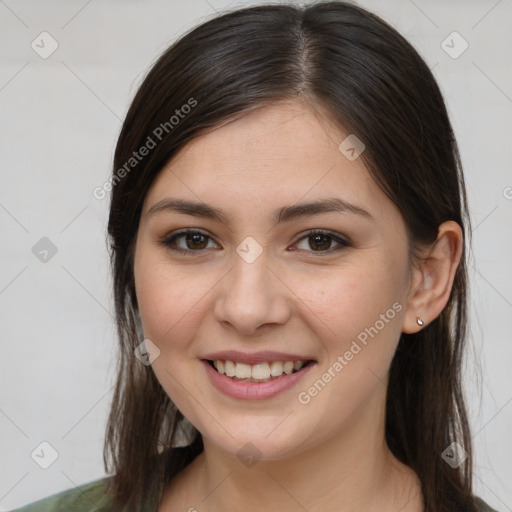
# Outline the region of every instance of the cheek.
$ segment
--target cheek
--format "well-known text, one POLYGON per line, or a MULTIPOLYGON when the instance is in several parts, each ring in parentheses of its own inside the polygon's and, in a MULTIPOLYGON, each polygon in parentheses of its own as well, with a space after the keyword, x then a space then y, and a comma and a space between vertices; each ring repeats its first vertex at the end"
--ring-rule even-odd
POLYGON ((302 279, 299 293, 307 306, 316 315, 308 315, 311 320, 317 324, 313 327, 325 349, 326 355, 321 364, 321 372, 327 372, 326 379, 331 379, 337 383, 330 387, 333 392, 336 388, 336 401, 343 396, 345 401, 358 401, 378 383, 377 379, 385 379, 400 336, 403 305, 404 284, 403 267, 397 258, 379 253, 378 257, 368 254, 366 258, 353 261, 342 268, 336 268, 320 279, 302 279), (348 397, 345 390, 351 390, 348 397))
POLYGON ((369 263, 360 262, 333 269, 322 275, 318 275, 314 278, 308 277, 301 279, 294 290, 304 303, 326 327, 331 337, 339 336, 343 339, 355 335, 366 327, 373 324, 402 296, 401 286, 397 284, 397 274, 389 266, 374 260, 369 263))
MULTIPOLYGON (((134 266, 135 285, 145 339, 150 339, 161 352, 152 364, 152 370, 165 391, 181 412, 196 425, 201 425, 201 415, 197 413, 194 403, 190 398, 189 390, 193 388, 190 384, 190 378, 197 370, 197 362, 191 352, 194 347, 189 340, 194 340, 194 335, 201 321, 200 306, 206 295, 213 285, 205 275, 200 276, 184 267, 172 266, 156 250, 142 247, 136 254, 134 266)), ((200 391, 195 390, 194 394, 201 404, 205 401, 200 391)))
POLYGON ((362 262, 334 271, 321 280, 306 279, 301 282, 301 293, 309 310, 315 313, 307 315, 316 325, 312 328, 317 334, 324 333, 319 339, 324 346, 326 353, 314 378, 307 380, 300 389, 299 405, 315 417, 329 416, 329 430, 322 426, 325 437, 334 433, 343 422, 365 409, 369 402, 384 393, 387 374, 401 331, 401 318, 403 307, 401 300, 401 271, 393 263, 382 258, 369 264, 362 262))
POLYGON ((136 254, 134 269, 136 293, 145 336, 155 342, 161 350, 167 351, 180 346, 180 340, 187 340, 187 327, 197 325, 199 308, 198 307, 213 285, 205 274, 201 275, 193 271, 192 266, 171 266, 157 251, 141 249, 136 254))

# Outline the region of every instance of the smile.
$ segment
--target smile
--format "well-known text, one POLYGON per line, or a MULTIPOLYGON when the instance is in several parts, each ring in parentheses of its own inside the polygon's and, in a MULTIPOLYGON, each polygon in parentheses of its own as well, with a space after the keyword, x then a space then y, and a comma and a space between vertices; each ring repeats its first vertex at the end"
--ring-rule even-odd
POLYGON ((224 352, 210 355, 201 360, 211 383, 219 391, 228 396, 239 399, 264 399, 273 397, 295 386, 299 380, 317 364, 315 360, 304 358, 297 355, 274 353, 245 354, 237 352, 224 352))
POLYGON ((237 381, 250 382, 266 382, 280 377, 284 374, 289 375, 300 370, 308 362, 302 361, 278 361, 264 362, 254 365, 228 360, 216 360, 210 362, 217 371, 219 373, 237 381))

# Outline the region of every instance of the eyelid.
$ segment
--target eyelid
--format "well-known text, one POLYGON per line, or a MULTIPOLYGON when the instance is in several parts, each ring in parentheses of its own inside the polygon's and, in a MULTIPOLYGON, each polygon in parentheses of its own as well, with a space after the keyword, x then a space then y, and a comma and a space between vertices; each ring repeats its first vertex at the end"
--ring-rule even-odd
POLYGON ((338 247, 331 248, 325 251, 317 251, 305 250, 304 252, 314 255, 329 255, 334 253, 340 250, 348 247, 352 247, 352 244, 348 237, 342 235, 325 229, 319 228, 313 228, 300 235, 294 243, 293 245, 295 245, 299 242, 309 237, 317 235, 322 235, 330 238, 338 244, 338 247))
MULTIPOLYGON (((352 243, 347 237, 329 230, 318 228, 313 228, 299 235, 295 242, 291 245, 294 245, 309 237, 317 235, 322 235, 330 238, 338 244, 338 247, 332 248, 325 251, 318 251, 298 250, 315 255, 328 255, 348 247, 352 247, 352 243)), ((207 249, 192 250, 190 249, 184 249, 177 247, 171 247, 171 244, 177 239, 182 236, 189 234, 193 235, 198 234, 202 235, 219 245, 211 235, 204 231, 198 228, 185 228, 171 233, 162 238, 160 241, 167 249, 184 254, 196 253, 196 255, 203 254, 207 249)))
POLYGON ((166 248, 175 252, 184 253, 188 254, 193 253, 199 254, 203 253, 207 249, 196 250, 184 249, 177 247, 171 247, 171 244, 177 239, 182 236, 189 234, 193 235, 198 234, 202 235, 211 240, 218 245, 219 245, 211 235, 204 231, 200 229, 196 228, 183 228, 183 229, 170 233, 162 238, 159 242, 166 248))

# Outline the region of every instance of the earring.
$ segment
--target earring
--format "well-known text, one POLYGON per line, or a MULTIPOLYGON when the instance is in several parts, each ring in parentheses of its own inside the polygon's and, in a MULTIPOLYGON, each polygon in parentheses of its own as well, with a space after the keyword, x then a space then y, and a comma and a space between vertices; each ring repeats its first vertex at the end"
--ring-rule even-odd
POLYGON ((420 326, 423 326, 424 324, 423 320, 419 317, 417 317, 416 322, 417 320, 417 324, 420 326))

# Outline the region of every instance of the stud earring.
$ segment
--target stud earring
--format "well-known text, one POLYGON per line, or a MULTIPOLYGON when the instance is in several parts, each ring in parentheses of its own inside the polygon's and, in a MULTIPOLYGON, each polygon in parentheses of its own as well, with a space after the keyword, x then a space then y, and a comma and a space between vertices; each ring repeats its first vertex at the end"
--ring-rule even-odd
POLYGON ((423 320, 419 317, 417 317, 416 322, 417 320, 417 324, 420 326, 423 326, 424 324, 423 320))

